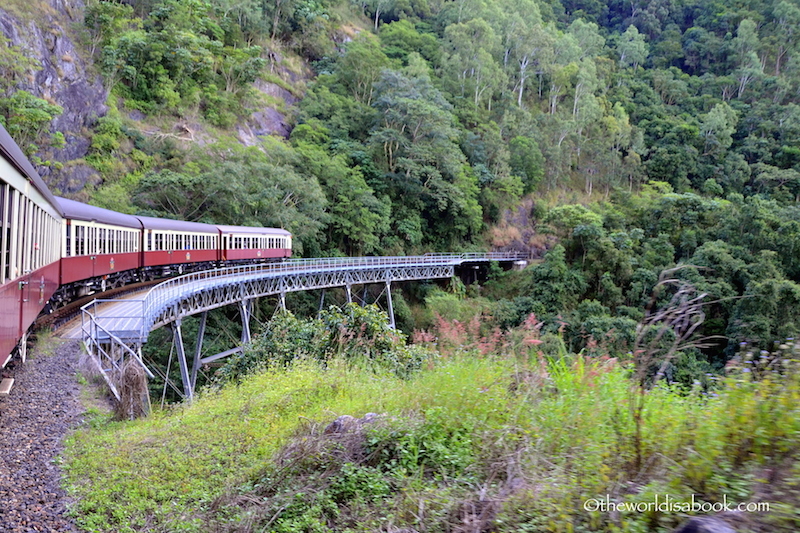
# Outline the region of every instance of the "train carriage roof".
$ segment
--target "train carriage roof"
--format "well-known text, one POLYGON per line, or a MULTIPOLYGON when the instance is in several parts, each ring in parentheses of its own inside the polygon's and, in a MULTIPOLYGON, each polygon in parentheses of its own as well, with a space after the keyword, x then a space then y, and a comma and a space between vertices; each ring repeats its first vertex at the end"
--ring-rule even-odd
POLYGON ((23 152, 4 127, 0 123, 0 154, 14 167, 33 184, 34 188, 41 194, 58 213, 59 217, 61 214, 59 205, 55 198, 23 152))
POLYGON ((217 225, 216 227, 224 234, 252 234, 268 236, 291 236, 290 232, 286 230, 277 228, 249 227, 241 226, 217 225))
POLYGON ((57 200, 60 205, 65 217, 69 219, 93 222, 130 228, 142 229, 142 224, 136 217, 106 209, 93 206, 65 198, 57 197, 57 200))
POLYGON ((185 232, 202 233, 218 235, 219 231, 216 226, 208 224, 175 220, 141 216, 135 216, 142 222, 144 229, 167 230, 165 231, 185 232))

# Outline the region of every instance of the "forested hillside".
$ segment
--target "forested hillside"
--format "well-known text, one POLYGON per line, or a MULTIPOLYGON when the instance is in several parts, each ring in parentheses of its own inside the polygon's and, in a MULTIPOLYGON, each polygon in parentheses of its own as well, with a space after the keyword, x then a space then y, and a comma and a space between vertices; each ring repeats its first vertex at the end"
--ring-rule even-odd
MULTIPOLYGON (((686 263, 675 275, 708 296, 703 335, 725 337, 706 350, 716 364, 724 361, 741 341, 765 346, 796 331, 800 298, 800 264, 796 258, 800 225, 800 106, 800 9, 794 1, 659 0, 643 2, 530 0, 374 0, 350 3, 336 0, 147 0, 135 2, 88 0, 76 34, 109 93, 108 113, 94 121, 88 153, 81 161, 95 169, 103 180, 79 194, 107 208, 194 220, 286 227, 296 235, 299 255, 386 254, 499 247, 549 254, 517 284, 516 296, 492 305, 492 321, 509 328, 534 311, 555 330, 567 323, 573 349, 609 345, 608 352, 625 351, 661 270, 686 263), (238 126, 266 107, 281 110, 287 135, 242 139, 238 126), (258 89, 266 84, 279 89, 280 99, 258 89)), ((1 119, 33 155, 63 140, 46 126, 60 109, 17 88, 34 66, 23 47, 4 46, 0 58, 3 75, 1 119)), ((41 163, 57 172, 59 163, 42 158, 41 163)))

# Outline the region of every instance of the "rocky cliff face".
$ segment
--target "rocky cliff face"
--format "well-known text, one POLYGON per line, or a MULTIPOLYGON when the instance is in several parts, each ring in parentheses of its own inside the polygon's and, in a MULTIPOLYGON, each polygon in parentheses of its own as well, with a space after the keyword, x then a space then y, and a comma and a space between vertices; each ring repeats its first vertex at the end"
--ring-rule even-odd
MULTIPOLYGON (((107 113, 108 92, 79 41, 84 11, 84 0, 30 0, 30 7, 25 6, 25 16, 16 16, 0 2, 0 31, 14 46, 18 46, 37 60, 41 68, 20 88, 63 108, 63 113, 53 121, 52 128, 65 136, 66 146, 39 154, 42 159, 62 163, 64 168, 42 167, 37 169, 50 187, 62 194, 72 197, 88 183, 96 186, 102 180, 97 172, 82 161, 91 146, 92 127, 97 119, 107 113)), ((258 81, 254 87, 269 97, 285 102, 280 110, 269 107, 257 110, 235 127, 238 139, 245 145, 256 144, 263 135, 289 136, 290 130, 284 111, 296 102, 296 98, 288 91, 272 83, 258 81)), ((212 138, 203 134, 203 126, 197 123, 192 129, 199 133, 198 138, 191 134, 186 143, 214 142, 212 138)), ((144 116, 137 112, 130 118, 144 129, 152 130, 155 126, 144 126, 144 116)))
POLYGON ((25 50, 39 61, 41 69, 34 73, 32 79, 20 88, 62 107, 64 112, 53 121, 53 129, 64 134, 66 145, 61 149, 42 154, 43 158, 65 163, 65 168, 59 171, 40 167, 40 172, 50 186, 64 193, 72 192, 83 187, 86 182, 97 179, 97 173, 92 169, 78 161, 87 154, 90 143, 88 131, 98 117, 103 116, 107 111, 106 105, 107 93, 99 76, 91 73, 75 42, 76 38, 73 28, 82 21, 84 0, 49 0, 46 7, 29 20, 23 20, 0 8, 0 31, 15 45, 25 50))

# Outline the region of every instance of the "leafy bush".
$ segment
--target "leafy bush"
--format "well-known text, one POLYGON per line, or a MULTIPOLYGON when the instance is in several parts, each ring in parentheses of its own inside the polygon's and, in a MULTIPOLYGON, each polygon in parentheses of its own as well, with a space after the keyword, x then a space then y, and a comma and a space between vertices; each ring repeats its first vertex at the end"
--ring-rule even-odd
POLYGON ((405 378, 420 369, 423 363, 431 357, 431 353, 420 346, 407 346, 405 334, 389 327, 388 317, 374 305, 362 307, 355 304, 349 304, 342 308, 331 307, 321 312, 319 320, 297 318, 290 312, 281 313, 271 320, 263 334, 256 337, 243 353, 230 358, 217 373, 218 382, 238 381, 248 374, 263 369, 284 367, 298 360, 309 360, 324 363, 337 358, 383 371, 389 371, 405 378))

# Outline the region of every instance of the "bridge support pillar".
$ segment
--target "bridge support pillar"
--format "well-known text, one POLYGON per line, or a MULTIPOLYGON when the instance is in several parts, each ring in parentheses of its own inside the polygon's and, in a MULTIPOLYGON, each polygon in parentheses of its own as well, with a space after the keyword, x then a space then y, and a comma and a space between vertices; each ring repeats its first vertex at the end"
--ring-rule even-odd
POLYGON ((282 311, 286 311, 286 296, 285 292, 281 292, 279 295, 279 307, 282 311))
POLYGON ((346 284, 345 288, 346 288, 347 303, 349 304, 353 302, 352 295, 352 291, 351 284, 346 284))
POLYGON ((325 293, 325 289, 322 289, 320 297, 320 299, 317 318, 319 319, 321 317, 321 313, 324 307, 325 293))
POLYGON ((244 300, 239 302, 239 306, 242 323, 242 330, 241 343, 244 344, 251 342, 250 320, 252 309, 252 300, 244 300))
POLYGON ((184 393, 184 397, 190 400, 192 399, 194 390, 192 385, 183 342, 181 326, 181 320, 179 319, 171 323, 171 326, 173 334, 173 341, 175 345, 179 362, 181 377, 184 393))
POLYGON ((389 324, 392 329, 396 329, 395 319, 393 310, 393 306, 391 290, 391 282, 387 280, 385 283, 386 284, 387 304, 387 311, 389 319, 389 324))
POLYGON ((204 311, 201 315, 200 322, 195 350, 193 363, 191 373, 191 380, 190 382, 191 390, 194 391, 196 387, 197 374, 198 374, 201 363, 201 354, 207 320, 208 311, 204 311))

